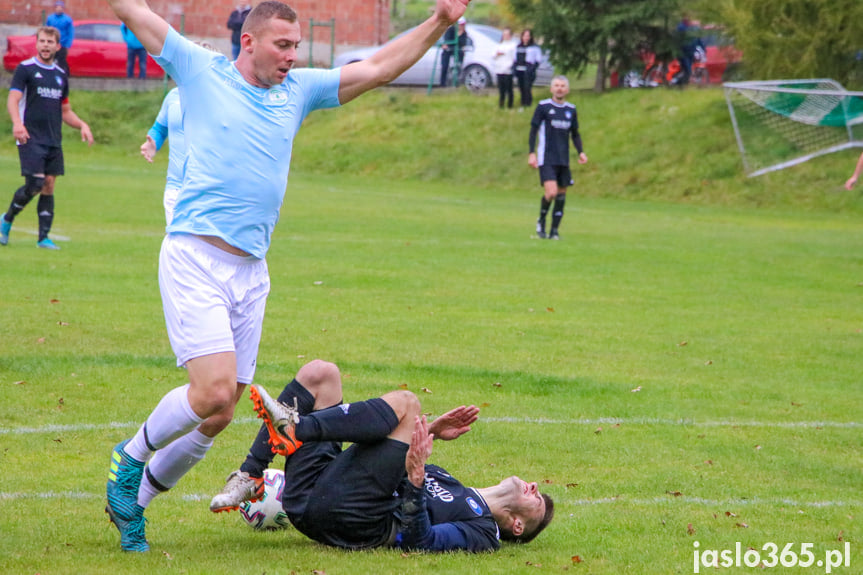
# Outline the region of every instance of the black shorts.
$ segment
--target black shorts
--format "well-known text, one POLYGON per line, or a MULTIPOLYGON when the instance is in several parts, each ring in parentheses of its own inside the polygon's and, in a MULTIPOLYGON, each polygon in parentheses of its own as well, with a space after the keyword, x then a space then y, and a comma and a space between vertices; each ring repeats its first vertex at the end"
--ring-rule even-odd
MULTIPOLYGON (((405 476, 405 461, 408 445, 392 439, 385 439, 371 444, 353 444, 343 452, 340 442, 306 442, 286 460, 285 471, 286 481, 283 498, 283 508, 296 529, 308 537, 323 544, 350 549, 365 549, 386 545, 393 540, 397 527, 394 514, 401 502, 393 495, 405 476)), ((308 413, 315 400, 304 388, 297 395, 301 413, 308 413)))
POLYGON ((51 175, 64 175, 64 161, 62 148, 58 146, 51 146, 34 142, 31 140, 24 144, 19 145, 18 149, 22 176, 29 176, 38 174, 51 175))
POLYGON ((563 165, 540 165, 539 170, 540 183, 543 188, 546 181, 556 181, 559 188, 568 188, 574 184, 569 166, 563 165))

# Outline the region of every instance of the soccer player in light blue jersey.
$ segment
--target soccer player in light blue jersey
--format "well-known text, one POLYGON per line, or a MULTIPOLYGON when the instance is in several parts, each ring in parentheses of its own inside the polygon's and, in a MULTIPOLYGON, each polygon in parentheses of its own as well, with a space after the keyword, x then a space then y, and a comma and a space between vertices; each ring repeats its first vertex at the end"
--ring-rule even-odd
POLYGON ((449 26, 464 14, 469 0, 437 0, 434 13, 410 33, 396 39, 368 59, 331 70, 293 69, 302 35, 296 12, 284 3, 267 0, 255 6, 243 25, 240 54, 234 63, 186 40, 150 9, 145 0, 107 0, 113 10, 178 84, 187 154, 182 184, 160 253, 159 281, 168 333, 178 364, 186 367, 190 383, 167 392, 132 439, 125 440, 113 448, 107 487, 107 512, 121 534, 121 549, 135 552, 148 551, 143 511, 157 494, 175 485, 208 451, 216 435, 230 423, 238 399, 253 380, 269 283, 266 254, 285 192, 294 137, 309 112, 345 104, 365 92, 394 80, 431 48, 449 26))
POLYGON ((166 94, 154 123, 147 133, 145 141, 140 148, 141 154, 151 164, 156 154, 163 146, 165 142, 169 141, 169 157, 163 201, 167 225, 173 220, 173 208, 182 183, 186 153, 185 137, 183 129, 182 107, 178 88, 174 88, 166 94))

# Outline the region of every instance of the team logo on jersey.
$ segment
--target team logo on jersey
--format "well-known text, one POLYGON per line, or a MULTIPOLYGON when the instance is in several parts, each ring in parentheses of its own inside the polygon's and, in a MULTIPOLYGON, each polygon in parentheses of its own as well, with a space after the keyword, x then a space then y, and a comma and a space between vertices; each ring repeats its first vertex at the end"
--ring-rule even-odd
POLYGON ((550 109, 552 110, 549 110, 549 115, 555 115, 556 113, 554 109, 550 109))
POLYGON ((63 81, 62 77, 58 76, 55 76, 55 80, 58 85, 62 87, 63 83, 63 81))
POLYGON ((565 114, 565 116, 568 120, 572 118, 572 113, 570 111, 566 111, 565 114))
POLYGON ((349 413, 350 404, 348 403, 339 406, 345 415, 348 415, 349 413))
POLYGON ((40 79, 43 78, 43 77, 40 72, 37 71, 34 76, 36 79, 40 79))
POLYGON ((465 500, 471 509, 476 515, 481 516, 483 513, 482 509, 478 503, 471 497, 467 497, 465 500))
POLYGON ((273 88, 267 93, 266 100, 269 105, 278 106, 286 104, 288 99, 287 94, 282 90, 277 88, 273 88))

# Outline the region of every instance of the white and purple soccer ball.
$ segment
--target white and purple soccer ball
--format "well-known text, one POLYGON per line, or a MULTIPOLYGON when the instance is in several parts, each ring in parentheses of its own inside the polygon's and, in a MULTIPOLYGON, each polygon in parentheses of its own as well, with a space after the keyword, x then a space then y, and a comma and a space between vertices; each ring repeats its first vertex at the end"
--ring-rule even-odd
POLYGON ((277 469, 267 469, 264 474, 265 488, 264 497, 256 502, 247 501, 240 505, 239 511, 242 518, 248 525, 257 530, 277 530, 289 527, 290 523, 281 505, 281 500, 285 482, 284 472, 277 469))

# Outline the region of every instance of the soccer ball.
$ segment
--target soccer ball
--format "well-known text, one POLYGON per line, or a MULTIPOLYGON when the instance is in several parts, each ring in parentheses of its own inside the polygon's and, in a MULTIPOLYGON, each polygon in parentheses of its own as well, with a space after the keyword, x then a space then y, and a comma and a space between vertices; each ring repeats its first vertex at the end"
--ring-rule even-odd
POLYGON ((240 514, 244 521, 255 530, 274 530, 287 528, 290 524, 286 514, 283 510, 281 503, 282 494, 284 489, 285 481, 284 473, 277 469, 266 469, 264 475, 265 489, 263 498, 255 502, 245 501, 239 508, 240 514))

